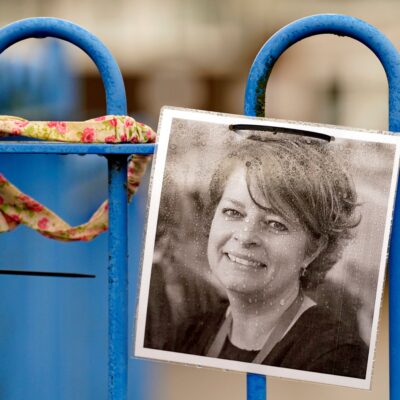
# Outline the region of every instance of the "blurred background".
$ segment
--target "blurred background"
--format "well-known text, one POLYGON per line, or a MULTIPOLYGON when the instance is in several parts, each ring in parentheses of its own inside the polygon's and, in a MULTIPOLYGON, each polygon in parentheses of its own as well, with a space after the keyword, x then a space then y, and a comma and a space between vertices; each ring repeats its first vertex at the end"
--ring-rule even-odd
MULTIPOLYGON (((86 0, 15 0, 1 6, 0 26, 19 19, 37 16, 52 16, 67 19, 84 27, 100 38, 115 56, 124 76, 130 115, 156 128, 160 106, 170 105, 233 113, 242 113, 246 78, 253 59, 264 42, 279 28, 299 18, 316 13, 344 13, 366 20, 387 35, 397 47, 400 37, 397 16, 400 6, 396 1, 353 0, 349 1, 239 0, 117 0, 113 2, 86 0)), ((106 234, 88 244, 63 244, 44 239, 23 227, 0 237, 0 268, 96 273, 96 280, 65 280, 1 277, 0 330, 0 398, 8 400, 33 399, 106 399, 107 360, 106 355, 107 326, 106 315, 106 234)), ((386 79, 380 63, 369 50, 351 39, 325 35, 308 39, 292 47, 280 59, 273 70, 267 89, 266 116, 386 130, 388 116, 386 79)), ((77 48, 59 41, 30 39, 7 50, 0 58, 0 112, 32 119, 86 119, 105 114, 105 98, 101 80, 91 60, 77 48)), ((85 221, 106 196, 106 168, 104 159, 94 156, 13 156, 0 156, 0 170, 19 187, 56 211, 73 225, 85 221)), ((131 360, 129 378, 129 398, 154 399, 245 399, 245 375, 241 374, 131 360)), ((268 382, 268 399, 295 397, 299 400, 319 398, 388 399, 387 304, 385 299, 382 315, 371 391, 362 391, 270 378, 268 382)), ((140 256, 147 186, 145 181, 130 207, 129 239, 131 244, 130 275, 130 317, 134 309, 137 267, 140 256)))

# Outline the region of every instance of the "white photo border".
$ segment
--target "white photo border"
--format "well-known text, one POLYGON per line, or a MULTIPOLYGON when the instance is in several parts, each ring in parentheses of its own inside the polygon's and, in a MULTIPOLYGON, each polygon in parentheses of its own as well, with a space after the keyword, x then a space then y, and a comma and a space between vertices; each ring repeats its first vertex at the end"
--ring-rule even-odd
POLYGON ((136 331, 134 343, 134 356, 156 360, 180 363, 243 372, 261 374, 270 376, 337 385, 362 389, 370 389, 373 363, 374 359, 379 315, 383 294, 385 274, 395 197, 398 175, 400 152, 400 137, 388 133, 300 122, 243 116, 171 107, 164 107, 161 111, 158 133, 159 139, 155 154, 149 208, 140 282, 140 291, 136 314, 136 331), (174 119, 179 119, 212 123, 222 125, 245 124, 243 123, 289 128, 315 132, 344 139, 369 142, 388 143, 395 145, 395 151, 383 240, 378 277, 367 368, 365 379, 361 379, 257 364, 167 351, 148 348, 144 347, 145 331, 153 257, 160 200, 172 123, 174 119))

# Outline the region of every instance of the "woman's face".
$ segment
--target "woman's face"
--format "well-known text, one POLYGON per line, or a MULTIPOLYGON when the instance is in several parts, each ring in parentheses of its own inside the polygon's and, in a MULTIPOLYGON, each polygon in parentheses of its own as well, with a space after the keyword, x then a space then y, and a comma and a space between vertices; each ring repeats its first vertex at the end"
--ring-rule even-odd
POLYGON ((221 199, 216 209, 211 226, 208 244, 208 258, 211 269, 223 286, 228 290, 257 296, 256 298, 271 299, 281 295, 283 300, 286 295, 299 289, 299 278, 301 269, 308 265, 311 260, 306 254, 308 235, 300 225, 290 223, 267 206, 267 210, 261 208, 254 203, 250 196, 246 182, 246 171, 244 167, 238 167, 229 178, 221 199))

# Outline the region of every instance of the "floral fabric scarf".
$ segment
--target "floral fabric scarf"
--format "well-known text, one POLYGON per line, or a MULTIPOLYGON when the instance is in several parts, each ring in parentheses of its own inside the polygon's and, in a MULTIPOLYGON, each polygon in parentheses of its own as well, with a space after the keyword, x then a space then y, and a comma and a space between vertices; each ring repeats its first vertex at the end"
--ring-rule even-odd
MULTIPOLYGON (((38 139, 53 141, 93 143, 154 143, 156 139, 156 133, 149 127, 128 116, 117 116, 109 115, 81 122, 60 122, 28 121, 18 117, 0 116, 0 137, 11 136, 25 136, 38 139)), ((23 193, 13 185, 0 173, 0 233, 7 232, 15 228, 20 224, 28 226, 43 235, 50 238, 63 241, 89 241, 108 229, 108 201, 104 201, 87 223, 75 227, 71 226, 50 210, 29 196, 23 193)), ((128 170, 128 189, 129 199, 136 191, 151 156, 143 155, 133 155, 129 161, 128 170)))

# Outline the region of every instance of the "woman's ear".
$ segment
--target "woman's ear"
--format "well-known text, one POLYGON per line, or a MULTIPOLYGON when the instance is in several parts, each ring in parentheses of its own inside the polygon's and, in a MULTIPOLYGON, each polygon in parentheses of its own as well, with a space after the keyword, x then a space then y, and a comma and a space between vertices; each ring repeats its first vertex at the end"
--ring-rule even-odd
POLYGON ((321 253, 327 246, 328 242, 328 240, 327 236, 323 235, 317 241, 317 245, 316 249, 314 244, 313 248, 314 246, 313 251, 309 252, 311 253, 307 255, 304 261, 304 269, 306 269, 321 253))

